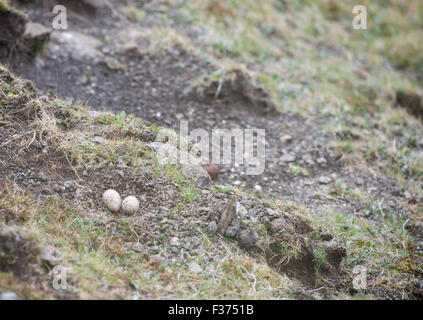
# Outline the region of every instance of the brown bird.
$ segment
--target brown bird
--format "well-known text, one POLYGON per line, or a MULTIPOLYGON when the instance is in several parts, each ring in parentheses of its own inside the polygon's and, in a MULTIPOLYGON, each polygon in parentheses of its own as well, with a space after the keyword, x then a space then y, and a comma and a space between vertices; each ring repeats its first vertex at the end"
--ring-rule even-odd
POLYGON ((215 165, 211 164, 201 164, 202 168, 206 170, 209 174, 212 180, 215 181, 217 180, 219 174, 219 170, 215 165))

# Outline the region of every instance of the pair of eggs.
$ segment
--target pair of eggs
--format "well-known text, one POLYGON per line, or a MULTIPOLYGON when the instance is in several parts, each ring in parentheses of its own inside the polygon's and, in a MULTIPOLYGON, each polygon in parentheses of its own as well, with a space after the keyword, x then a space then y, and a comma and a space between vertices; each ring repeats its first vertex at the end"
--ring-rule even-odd
POLYGON ((120 194, 116 191, 112 189, 108 189, 103 194, 103 201, 105 205, 109 210, 113 212, 118 212, 121 208, 124 213, 128 214, 132 214, 139 210, 139 202, 137 198, 133 196, 128 196, 122 201, 120 194))

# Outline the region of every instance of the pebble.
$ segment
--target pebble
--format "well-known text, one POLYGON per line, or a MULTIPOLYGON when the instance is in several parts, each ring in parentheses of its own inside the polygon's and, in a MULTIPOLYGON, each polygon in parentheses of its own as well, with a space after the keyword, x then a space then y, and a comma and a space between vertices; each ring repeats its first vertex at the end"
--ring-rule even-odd
POLYGON ((40 256, 40 262, 45 266, 49 268, 51 268, 58 264, 59 260, 56 256, 56 254, 54 248, 50 246, 46 246, 42 252, 40 256))
POLYGON ((50 179, 49 178, 45 172, 42 171, 38 173, 38 177, 41 181, 46 182, 50 179))
POLYGON ((172 246, 178 246, 180 245, 180 241, 179 238, 176 237, 172 237, 170 240, 169 244, 172 246))
POLYGON ((188 163, 183 165, 182 172, 186 177, 195 179, 197 187, 203 188, 204 187, 208 186, 211 182, 211 178, 208 172, 199 165, 195 164, 188 163))
POLYGON ((317 163, 323 165, 321 164, 326 164, 327 162, 325 158, 323 157, 321 157, 316 160, 317 163))
POLYGON ((248 215, 248 211, 247 210, 243 205, 238 202, 236 204, 236 214, 241 218, 243 218, 247 216, 248 215))
POLYGON ((286 220, 283 218, 278 218, 274 220, 270 223, 270 228, 272 232, 276 233, 284 229, 284 228, 286 224, 286 220))
POLYGON ((296 156, 292 154, 285 154, 281 156, 279 160, 284 163, 286 163, 295 162, 296 158, 296 156))
POLYGON ((328 184, 332 182, 332 179, 330 177, 322 176, 319 179, 319 183, 324 184, 328 184))
POLYGON ((137 242, 138 243, 133 243, 131 247, 133 251, 140 253, 144 252, 145 250, 144 246, 141 244, 137 242))
POLYGON ((242 230, 239 234, 239 244, 242 246, 249 248, 253 247, 256 243, 259 237, 258 234, 254 228, 247 228, 249 229, 242 230))
POLYGON ((217 229, 217 225, 216 221, 211 221, 208 226, 208 231, 213 234, 216 233, 217 229))
POLYGON ((91 141, 96 143, 103 144, 105 140, 103 137, 99 136, 94 136, 91 140, 91 141))
POLYGON ((292 137, 289 135, 285 135, 281 137, 280 138, 280 146, 282 147, 286 145, 286 144, 292 140, 292 137))

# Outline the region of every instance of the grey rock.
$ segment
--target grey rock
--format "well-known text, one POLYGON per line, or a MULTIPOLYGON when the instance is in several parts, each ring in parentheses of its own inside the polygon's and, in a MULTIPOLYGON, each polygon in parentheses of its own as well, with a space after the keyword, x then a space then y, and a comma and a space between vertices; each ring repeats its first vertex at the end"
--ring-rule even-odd
POLYGON ((71 181, 66 181, 63 186, 64 186, 65 189, 69 190, 73 190, 74 188, 74 183, 71 181))
POLYGON ((211 221, 208 226, 208 231, 213 234, 216 233, 217 229, 217 225, 216 221, 211 221))
POLYGON ((279 215, 278 211, 274 210, 270 208, 267 208, 266 210, 268 215, 271 216, 277 216, 279 215))
POLYGON ((180 245, 180 241, 179 238, 175 237, 172 237, 169 242, 170 245, 173 246, 178 246, 180 245))
POLYGON ((76 59, 81 60, 93 60, 97 62, 103 60, 104 56, 98 49, 102 44, 101 41, 88 35, 83 34, 75 31, 67 31, 63 32, 55 31, 51 33, 51 39, 55 42, 60 44, 57 49, 59 52, 64 50, 76 59))
POLYGON ((321 164, 326 164, 327 162, 325 158, 323 157, 319 157, 316 161, 317 163, 323 165, 321 164))
POLYGON ((225 235, 228 237, 234 238, 238 232, 240 227, 240 222, 239 218, 235 217, 232 221, 231 223, 226 230, 225 235))
POLYGON ((208 177, 200 177, 198 178, 197 178, 196 182, 196 186, 199 188, 205 188, 210 185, 210 178, 208 177))
POLYGON ((144 246, 141 244, 137 242, 138 243, 133 243, 131 247, 133 251, 140 253, 144 252, 145 250, 144 246))
POLYGON ((46 246, 42 252, 40 256, 40 262, 45 266, 49 268, 51 268, 58 264, 60 260, 57 256, 55 251, 53 247, 49 246, 46 246))
POLYGON ((322 176, 319 179, 319 183, 322 184, 328 184, 332 182, 332 179, 330 177, 322 176))
POLYGON ((282 147, 286 145, 286 144, 292 140, 292 137, 289 135, 283 135, 285 136, 281 136, 280 139, 280 146, 282 147))
POLYGON ((243 230, 239 233, 239 237, 238 241, 241 246, 249 248, 253 247, 256 243, 259 237, 258 234, 254 228, 250 228, 243 230))
POLYGON ((50 30, 48 28, 41 24, 32 22, 28 22, 26 26, 25 35, 26 37, 33 38, 43 38, 47 37, 48 38, 50 34, 50 30))
POLYGON ((296 156, 292 154, 285 154, 281 156, 279 160, 280 160, 280 162, 286 163, 295 162, 296 158, 296 156))
POLYGON ((241 203, 237 202, 236 205, 236 213, 240 218, 244 218, 248 215, 248 211, 246 209, 241 203))
POLYGON ((97 143, 102 144, 106 141, 105 140, 103 137, 99 136, 93 136, 95 137, 91 138, 91 141, 97 143))
POLYGON ((49 178, 47 174, 45 172, 41 171, 38 173, 38 177, 41 181, 46 182, 50 179, 49 178))
POLYGON ((204 169, 199 165, 195 164, 187 163, 188 164, 184 164, 182 168, 182 172, 186 177, 195 179, 196 181, 196 185, 201 188, 207 187, 211 183, 211 179, 210 176, 206 170, 204 169))
POLYGON ((270 222, 269 226, 272 232, 276 233, 282 230, 283 230, 286 225, 286 220, 283 218, 278 218, 270 222))

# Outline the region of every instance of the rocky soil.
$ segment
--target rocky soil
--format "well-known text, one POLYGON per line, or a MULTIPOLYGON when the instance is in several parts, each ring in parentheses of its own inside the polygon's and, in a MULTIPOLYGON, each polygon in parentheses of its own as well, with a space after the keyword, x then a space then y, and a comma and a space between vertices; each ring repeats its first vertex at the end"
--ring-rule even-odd
MULTIPOLYGON (((132 251, 143 256, 153 265, 187 262, 198 256, 203 244, 203 231, 214 237, 219 249, 204 256, 205 266, 224 258, 227 236, 239 250, 243 250, 252 258, 263 258, 274 271, 295 278, 303 287, 297 291, 296 298, 310 298, 309 290, 317 289, 317 273, 331 284, 329 289, 319 290, 323 297, 329 297, 333 288, 354 292, 343 264, 348 252, 327 229, 317 227, 285 205, 277 210, 268 204, 269 199, 278 199, 286 203, 295 202, 307 208, 311 215, 324 217, 326 212, 340 210, 352 216, 363 217, 376 223, 382 219, 364 198, 343 196, 341 190, 352 189, 366 195, 366 199, 378 199, 378 204, 395 217, 407 220, 408 214, 402 203, 423 203, 421 196, 409 194, 389 177, 377 173, 369 167, 359 169, 348 165, 344 154, 331 146, 336 139, 361 140, 360 136, 348 131, 331 134, 323 130, 328 117, 316 111, 307 117, 294 113, 282 113, 276 110, 268 93, 256 83, 251 71, 237 70, 230 74, 219 75, 219 66, 214 58, 190 49, 172 38, 171 45, 157 45, 148 32, 154 27, 168 25, 182 32, 195 43, 199 35, 193 27, 178 22, 179 10, 173 7, 169 13, 172 23, 158 18, 159 2, 144 3, 146 16, 141 23, 135 23, 123 14, 125 4, 120 1, 83 1, 77 5, 72 1, 65 1, 69 11, 68 30, 54 30, 51 26, 52 17, 51 10, 56 1, 12 1, 14 6, 27 12, 27 17, 8 15, 20 23, 0 21, 16 27, 15 34, 0 37, 0 61, 19 77, 31 80, 34 84, 8 79, 15 77, 3 71, 2 79, 16 90, 25 90, 32 98, 19 97, 16 101, 29 108, 16 107, 12 124, 0 125, 1 151, 0 157, 1 191, 7 195, 10 181, 19 191, 30 190, 34 201, 56 201, 65 199, 75 206, 86 209, 91 221, 114 238, 119 238, 120 249, 132 251), (188 120, 190 129, 239 129, 257 128, 266 130, 266 164, 264 173, 258 176, 247 175, 245 165, 218 165, 217 181, 194 186, 198 193, 192 202, 186 200, 179 187, 166 176, 156 176, 152 170, 135 172, 128 159, 134 151, 132 143, 142 143, 140 154, 155 153, 156 132, 151 127, 168 127, 177 131, 182 120, 188 120), (56 140, 45 141, 32 122, 44 115, 31 101, 38 98, 59 121, 61 131, 89 132, 91 143, 107 154, 116 152, 118 158, 104 166, 91 164, 79 169, 78 162, 67 152, 58 152, 56 140), (53 97, 65 98, 68 108, 80 103, 89 106, 91 119, 132 114, 136 116, 142 125, 125 130, 108 131, 107 124, 81 124, 77 115, 55 104, 53 97), (106 187, 118 190, 123 195, 135 195, 140 201, 143 214, 122 218, 100 214, 103 207, 101 196, 106 187), (283 253, 287 242, 297 254, 287 261, 283 253), (130 139, 112 150, 107 140, 130 139), (324 251, 322 261, 318 261, 316 254, 320 250, 324 251)), ((0 224, 0 237, 7 237, 14 246, 22 240, 18 233, 0 224)), ((1 258, 0 270, 21 277, 21 269, 1 258)), ((6 212, 6 222, 19 220, 21 213, 10 210, 6 212)), ((187 268, 194 273, 202 272, 202 266, 193 260, 187 268)), ((395 292, 377 292, 377 287, 372 294, 402 298, 395 292)), ((105 244, 94 238, 90 245, 92 250, 97 250, 105 244)), ((39 281, 43 272, 34 267, 31 276, 39 281)), ((421 236, 419 224, 409 226, 417 237, 421 236)), ((399 95, 398 105, 408 105, 406 96, 399 95)), ((40 255, 35 253, 18 257, 26 259, 40 255)), ((422 252, 421 242, 417 241, 415 251, 422 252)), ((63 293, 58 298, 72 297, 72 293, 63 293)), ((25 260, 19 266, 33 264, 25 260)), ((421 281, 421 275, 416 274, 416 282, 421 281)), ((411 293, 409 297, 418 297, 418 293, 411 293)), ((418 97, 411 104, 418 105, 418 97)))

